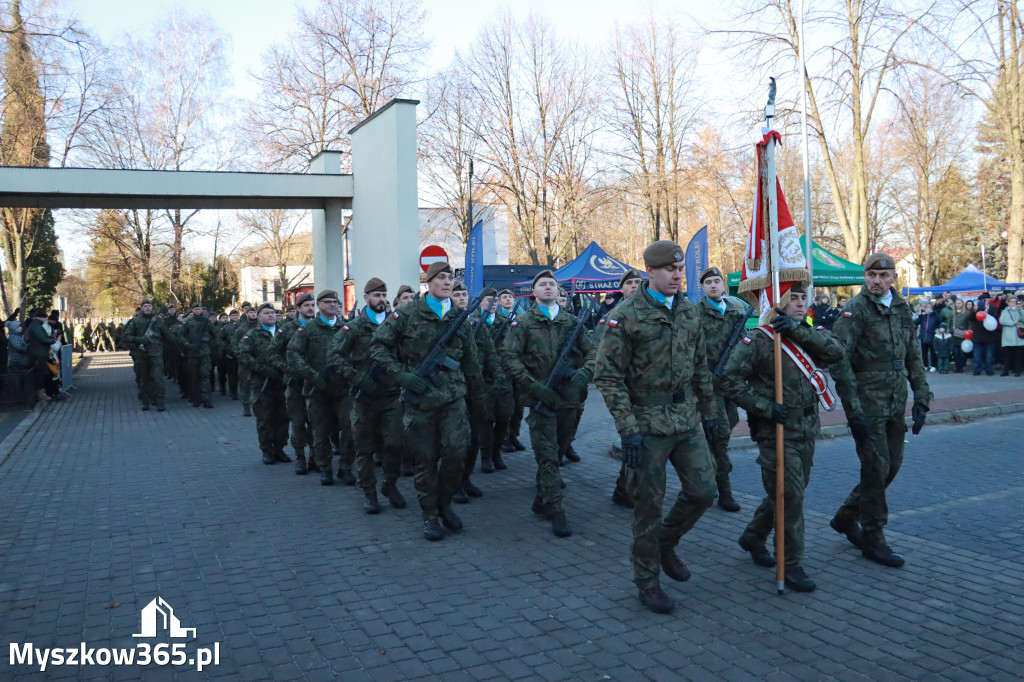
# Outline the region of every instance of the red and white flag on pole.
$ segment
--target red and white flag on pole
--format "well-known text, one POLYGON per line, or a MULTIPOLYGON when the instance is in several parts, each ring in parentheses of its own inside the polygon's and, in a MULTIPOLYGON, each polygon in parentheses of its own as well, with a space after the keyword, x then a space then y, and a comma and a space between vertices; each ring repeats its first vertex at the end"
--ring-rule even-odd
POLYGON ((769 262, 770 254, 768 208, 765 191, 767 164, 765 156, 770 137, 775 137, 776 145, 781 144, 781 135, 773 129, 755 147, 758 164, 758 171, 753 212, 738 292, 752 304, 758 307, 762 325, 777 314, 772 312, 774 307, 783 308, 788 301, 788 292, 795 282, 810 283, 806 259, 801 248, 800 239, 777 177, 776 186, 778 209, 778 223, 780 291, 780 301, 773 300, 772 283, 772 268, 769 262))

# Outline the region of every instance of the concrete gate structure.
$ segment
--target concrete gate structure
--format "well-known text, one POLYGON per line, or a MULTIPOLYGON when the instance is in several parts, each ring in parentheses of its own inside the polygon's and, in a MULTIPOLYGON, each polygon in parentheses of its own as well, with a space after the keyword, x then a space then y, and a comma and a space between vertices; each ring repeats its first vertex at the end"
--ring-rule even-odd
POLYGON ((270 173, 215 171, 167 171, 79 168, 0 167, 0 205, 9 207, 115 209, 312 209, 315 290, 330 288, 342 295, 345 276, 342 210, 351 209, 351 274, 358 296, 369 277, 383 278, 393 295, 402 283, 415 286, 419 283, 418 246, 416 116, 417 100, 394 99, 350 130, 352 174, 341 174, 341 151, 324 150, 311 160, 309 173, 270 173))

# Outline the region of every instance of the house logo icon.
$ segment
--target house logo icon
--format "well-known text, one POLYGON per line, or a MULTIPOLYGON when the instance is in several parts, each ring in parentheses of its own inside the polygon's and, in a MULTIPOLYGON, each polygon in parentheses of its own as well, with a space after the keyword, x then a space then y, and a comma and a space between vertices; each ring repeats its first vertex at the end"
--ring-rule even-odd
POLYGON ((132 635, 137 638, 145 638, 156 637, 159 623, 162 623, 162 629, 168 631, 171 638, 186 638, 190 636, 194 639, 196 635, 196 628, 183 628, 178 618, 174 616, 173 609, 167 602, 160 597, 156 597, 146 606, 141 610, 141 633, 132 635))

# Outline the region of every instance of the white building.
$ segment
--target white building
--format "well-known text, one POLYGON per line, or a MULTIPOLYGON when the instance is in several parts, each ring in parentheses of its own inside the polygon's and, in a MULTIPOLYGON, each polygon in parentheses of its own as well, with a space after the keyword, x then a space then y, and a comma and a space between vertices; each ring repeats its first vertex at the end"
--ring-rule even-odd
MULTIPOLYGON (((279 279, 279 269, 274 266, 247 266, 240 269, 240 297, 239 302, 246 301, 256 306, 264 302, 269 302, 279 306, 283 304, 285 290, 279 279)), ((290 287, 306 285, 311 287, 313 283, 313 264, 307 265, 288 265, 285 272, 288 278, 290 287)))
MULTIPOLYGON (((462 235, 462 230, 449 210, 444 209, 420 207, 419 212, 419 226, 420 251, 428 245, 441 246, 448 254, 449 262, 454 269, 464 267, 466 245, 462 235)), ((503 265, 509 263, 509 237, 507 216, 503 207, 498 208, 474 203, 474 222, 483 219, 483 263, 487 265, 503 265)))
POLYGON ((897 274, 897 280, 900 287, 904 286, 914 288, 921 287, 917 273, 916 262, 916 255, 912 252, 897 262, 895 267, 897 274))

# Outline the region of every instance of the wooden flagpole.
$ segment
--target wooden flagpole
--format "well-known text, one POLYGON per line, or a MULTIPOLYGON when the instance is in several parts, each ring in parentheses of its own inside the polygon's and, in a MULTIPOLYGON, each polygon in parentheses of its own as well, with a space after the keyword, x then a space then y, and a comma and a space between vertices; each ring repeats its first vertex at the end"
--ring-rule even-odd
MULTIPOLYGON (((776 83, 774 78, 770 78, 769 97, 765 110, 766 132, 769 136, 766 151, 766 177, 764 185, 768 209, 768 232, 770 263, 772 278, 772 304, 777 305, 780 298, 780 253, 778 241, 778 204, 775 153, 775 139, 772 135, 775 106, 776 83)), ((784 505, 784 425, 776 423, 776 453, 775 538, 777 567, 776 576, 778 594, 782 595, 784 591, 785 562, 784 505)), ((775 403, 783 403, 781 336, 778 333, 774 334, 775 403)))

